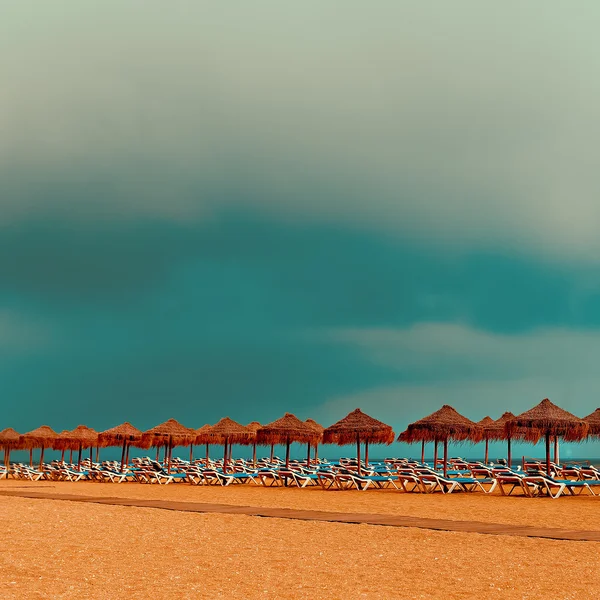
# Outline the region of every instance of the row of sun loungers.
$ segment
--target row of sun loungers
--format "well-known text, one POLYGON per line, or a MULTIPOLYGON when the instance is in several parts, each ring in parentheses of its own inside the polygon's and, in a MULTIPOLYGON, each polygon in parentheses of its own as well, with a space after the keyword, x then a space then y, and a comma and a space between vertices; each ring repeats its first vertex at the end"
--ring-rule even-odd
POLYGON ((317 486, 325 490, 345 490, 392 489, 408 493, 431 493, 480 492, 488 494, 498 489, 503 496, 519 494, 529 497, 545 496, 555 498, 568 494, 573 495, 588 494, 593 496, 600 492, 600 471, 590 466, 555 467, 554 476, 550 477, 533 465, 526 472, 453 459, 445 476, 431 465, 391 458, 384 462, 361 466, 359 475, 356 460, 343 459, 334 464, 323 460, 310 466, 300 461, 292 461, 288 469, 280 459, 259 461, 256 466, 245 460, 235 460, 228 471, 224 473, 221 461, 197 461, 193 463, 175 458, 169 471, 159 462, 147 458, 136 459, 122 472, 118 463, 107 461, 101 464, 83 461, 80 467, 57 461, 45 465, 42 471, 23 464, 12 464, 10 471, 4 467, 0 471, 0 478, 9 476, 34 481, 43 479, 74 482, 83 480, 116 483, 133 482, 164 485, 174 483, 228 486, 234 484, 250 484, 268 487, 291 486, 302 488, 317 486))

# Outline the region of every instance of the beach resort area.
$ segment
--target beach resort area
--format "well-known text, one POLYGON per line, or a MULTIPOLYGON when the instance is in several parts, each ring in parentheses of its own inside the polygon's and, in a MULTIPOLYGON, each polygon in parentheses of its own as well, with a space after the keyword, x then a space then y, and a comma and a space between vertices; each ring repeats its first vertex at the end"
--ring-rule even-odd
POLYGON ((46 425, 22 435, 9 428, 0 433, 5 459, 0 486, 0 505, 4 519, 0 583, 3 598, 145 598, 150 593, 159 598, 471 598, 480 596, 506 598, 590 598, 589 570, 599 563, 600 523, 597 519, 600 472, 589 462, 561 463, 554 460, 490 461, 486 453, 489 439, 545 439, 554 441, 579 439, 599 433, 600 409, 582 420, 545 399, 525 413, 472 422, 448 405, 410 425, 398 437, 420 443, 421 453, 433 442, 434 460, 401 458, 369 459, 365 452, 379 451, 396 438, 391 427, 357 409, 325 429, 313 420, 302 421, 290 413, 271 423, 242 425, 229 418, 193 430, 172 419, 143 433, 127 422, 100 433, 84 425, 58 434, 46 425), (487 446, 483 462, 448 457, 448 444, 469 441, 487 446), (355 448, 357 456, 330 460, 318 457, 333 444, 355 448), (121 447, 121 460, 100 460, 99 455, 107 447, 121 447), (9 455, 30 448, 30 464, 11 461, 9 455), (303 460, 289 458, 293 443, 307 446, 303 460), (285 459, 273 454, 275 445, 285 447, 285 459), (129 457, 134 448, 149 452, 146 456, 129 457), (44 452, 61 454, 45 463, 44 452), (256 452, 269 447, 271 454, 261 458, 256 452), (248 455, 241 459, 232 452, 234 447, 248 455), (34 463, 33 450, 38 448, 40 461, 34 463), (438 458, 438 442, 445 450, 438 458))

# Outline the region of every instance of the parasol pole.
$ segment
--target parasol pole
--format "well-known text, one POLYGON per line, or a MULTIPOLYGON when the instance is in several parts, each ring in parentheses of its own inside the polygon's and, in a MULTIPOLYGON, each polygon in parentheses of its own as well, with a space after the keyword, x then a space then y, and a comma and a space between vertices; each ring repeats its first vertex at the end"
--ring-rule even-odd
POLYGON ((368 469, 369 463, 369 443, 367 440, 365 443, 365 464, 368 469))
POLYGON ((227 460, 228 452, 227 454, 228 441, 228 437, 225 437, 224 446, 224 456, 223 467, 223 471, 226 475, 227 469, 227 460))
POLYGON ((447 470, 448 450, 448 439, 447 436, 444 440, 444 460, 443 471, 444 477, 447 477, 447 470))
POLYGON ((193 444, 190 444, 190 464, 194 463, 193 462, 193 444))
POLYGON ((559 440, 558 436, 555 436, 554 441, 554 461, 558 466, 559 464, 559 440))
POLYGON ((360 442, 360 437, 358 432, 357 431, 356 437, 357 455, 358 475, 361 476, 361 463, 360 442))
POLYGON ((274 443, 271 443, 270 457, 270 461, 271 463, 273 462, 274 454, 274 443))
POLYGON ((253 444, 253 468, 256 468, 256 449, 257 447, 256 438, 253 444))
POLYGON ((438 447, 438 441, 439 440, 435 439, 434 450, 434 465, 433 467, 435 471, 437 468, 438 447))
POLYGON ((80 442, 79 446, 78 459, 78 470, 82 469, 81 468, 80 466, 81 464, 82 444, 81 442, 80 442))
POLYGON ((310 469, 311 453, 311 446, 310 442, 308 442, 307 447, 307 468, 310 469))
POLYGON ((172 441, 172 436, 169 436, 168 445, 168 449, 167 470, 167 474, 170 474, 171 462, 172 447, 173 439, 172 441))
POLYGON ((508 462, 508 467, 510 470, 511 466, 512 457, 511 446, 511 437, 509 436, 507 440, 507 446, 508 458, 507 456, 508 462))
POLYGON ((30 448, 29 455, 30 453, 30 467, 34 466, 33 465, 33 448, 30 448))
POLYGON ((124 470, 125 456, 126 442, 124 439, 122 448, 121 465, 121 472, 125 471, 124 470))
POLYGON ((40 459, 40 463, 39 470, 42 471, 43 471, 43 466, 44 448, 45 450, 43 443, 41 447, 40 459))
POLYGON ((100 446, 97 446, 96 449, 96 453, 95 462, 98 463, 99 461, 99 454, 100 446))
POLYGON ((425 440, 422 440, 421 449, 421 464, 424 464, 425 462, 425 440))
POLYGON ((489 447, 489 441, 487 437, 486 436, 485 443, 485 455, 484 464, 486 464, 487 465, 489 461, 488 460, 489 455, 488 451, 489 447))
POLYGON ((204 468, 208 469, 209 467, 209 444, 210 443, 206 442, 206 467, 204 468))
POLYGON ((73 465, 73 450, 71 447, 70 449, 69 464, 73 465))
POLYGON ((156 462, 159 462, 160 454, 159 456, 160 450, 160 445, 157 444, 156 449, 156 462))
POLYGON ((546 462, 547 474, 549 478, 550 476, 551 471, 550 460, 551 457, 550 452, 550 435, 547 431, 545 435, 546 447, 546 462))
POLYGON ((130 444, 128 441, 126 444, 125 464, 126 467, 128 467, 129 463, 129 458, 130 444))
POLYGON ((61 454, 61 463, 64 463, 65 448, 63 447, 61 454))
POLYGON ((290 450, 290 446, 289 435, 286 439, 286 451, 285 466, 286 470, 289 469, 289 460, 290 450))

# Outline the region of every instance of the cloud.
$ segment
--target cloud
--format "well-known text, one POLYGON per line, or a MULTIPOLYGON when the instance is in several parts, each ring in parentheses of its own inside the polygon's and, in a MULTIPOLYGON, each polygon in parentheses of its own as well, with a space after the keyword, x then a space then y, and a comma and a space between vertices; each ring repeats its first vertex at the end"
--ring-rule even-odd
POLYGON ((596 357, 600 351, 600 332, 550 328, 517 335, 505 335, 483 331, 452 323, 422 323, 403 330, 376 329, 332 331, 327 337, 355 350, 366 360, 378 366, 396 369, 398 384, 362 392, 356 396, 337 398, 326 407, 350 407, 358 402, 391 416, 394 410, 408 411, 407 417, 415 418, 437 409, 442 404, 449 402, 478 420, 491 411, 496 418, 504 411, 522 412, 547 396, 565 408, 582 416, 593 411, 598 405, 597 392, 600 387, 600 376, 597 371, 596 357))
POLYGON ((225 207, 249 207, 285 218, 345 222, 357 227, 431 240, 450 248, 492 247, 509 253, 533 252, 544 257, 597 259, 600 242, 596 233, 600 215, 595 157, 600 89, 598 39, 593 25, 598 15, 597 5, 588 2, 577 13, 557 7, 540 12, 533 6, 522 8, 516 24, 514 12, 467 2, 447 10, 396 2, 375 13, 357 3, 346 4, 342 22, 337 7, 293 7, 270 4, 265 12, 185 3, 185 9, 166 12, 157 5, 81 7, 55 3, 32 22, 27 2, 11 7, 0 28, 0 66, 4 74, 0 113, 1 220, 6 224, 41 213, 125 220, 144 215, 179 220, 204 219, 225 207))
POLYGON ((52 339, 52 335, 49 327, 41 322, 12 311, 4 309, 0 311, 0 355, 7 357, 17 357, 42 348, 47 349, 52 339))

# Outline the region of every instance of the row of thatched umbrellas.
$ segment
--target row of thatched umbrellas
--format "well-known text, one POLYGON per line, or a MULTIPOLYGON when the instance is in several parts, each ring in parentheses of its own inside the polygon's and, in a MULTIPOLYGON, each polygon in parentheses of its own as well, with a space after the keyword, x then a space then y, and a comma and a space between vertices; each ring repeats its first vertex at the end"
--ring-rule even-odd
POLYGON ((307 444, 307 462, 311 462, 311 448, 315 449, 315 460, 319 443, 330 443, 342 445, 356 442, 359 457, 361 443, 365 444, 368 452, 368 443, 390 443, 395 439, 392 428, 357 409, 327 429, 310 419, 303 421, 288 412, 281 418, 262 427, 257 421, 244 426, 226 417, 214 425, 205 425, 198 430, 187 428, 173 418, 143 433, 128 422, 100 433, 82 424, 72 431, 57 433, 45 425, 22 435, 10 428, 0 431, 0 446, 5 452, 5 461, 8 465, 11 450, 30 449, 30 462, 32 462, 32 449, 40 448, 40 465, 43 465, 44 449, 62 450, 62 459, 66 450, 79 450, 78 465, 80 465, 82 450, 90 448, 90 459, 93 448, 122 446, 121 468, 128 463, 130 446, 145 449, 157 447, 157 459, 159 448, 164 448, 166 464, 169 470, 173 447, 190 445, 190 459, 195 445, 206 445, 206 458, 208 462, 209 445, 222 445, 224 449, 224 470, 227 470, 231 457, 231 446, 235 444, 253 445, 253 459, 256 463, 256 445, 271 446, 271 459, 274 445, 286 445, 286 467, 289 467, 290 445, 295 442, 307 444))
MULTIPOLYGON (((173 418, 143 433, 128 422, 100 433, 82 425, 71 431, 55 432, 46 425, 22 435, 10 428, 0 431, 0 448, 5 449, 5 463, 9 461, 10 451, 16 449, 30 449, 30 462, 32 448, 41 448, 39 465, 43 464, 44 449, 62 450, 79 451, 78 465, 80 464, 82 450, 93 447, 122 446, 121 466, 127 464, 130 446, 146 449, 153 447, 164 448, 166 462, 169 469, 173 447, 190 445, 190 459, 195 445, 206 445, 206 458, 208 462, 209 445, 222 445, 224 449, 224 471, 231 459, 231 445, 253 445, 253 459, 256 463, 256 445, 271 446, 271 459, 274 445, 286 445, 286 467, 289 466, 290 447, 291 443, 307 443, 307 463, 311 462, 311 448, 315 448, 315 460, 319 443, 345 445, 356 443, 359 474, 361 467, 361 444, 365 444, 365 462, 368 462, 369 444, 391 444, 395 438, 392 427, 357 409, 326 429, 312 420, 302 421, 288 412, 281 418, 262 427, 257 421, 244 426, 226 417, 214 425, 205 425, 198 430, 187 428, 173 418)), ((470 420, 448 405, 412 424, 398 436, 398 441, 409 443, 421 442, 421 459, 423 463, 425 443, 434 442, 434 464, 437 464, 438 442, 443 444, 445 474, 448 461, 448 443, 469 441, 474 443, 486 441, 485 462, 488 458, 488 444, 490 440, 507 440, 508 464, 511 465, 511 443, 513 439, 536 443, 544 437, 546 444, 546 468, 550 474, 550 440, 581 441, 589 435, 600 436, 600 408, 582 420, 545 399, 537 406, 517 416, 506 411, 497 421, 487 417, 477 423, 470 420)))

